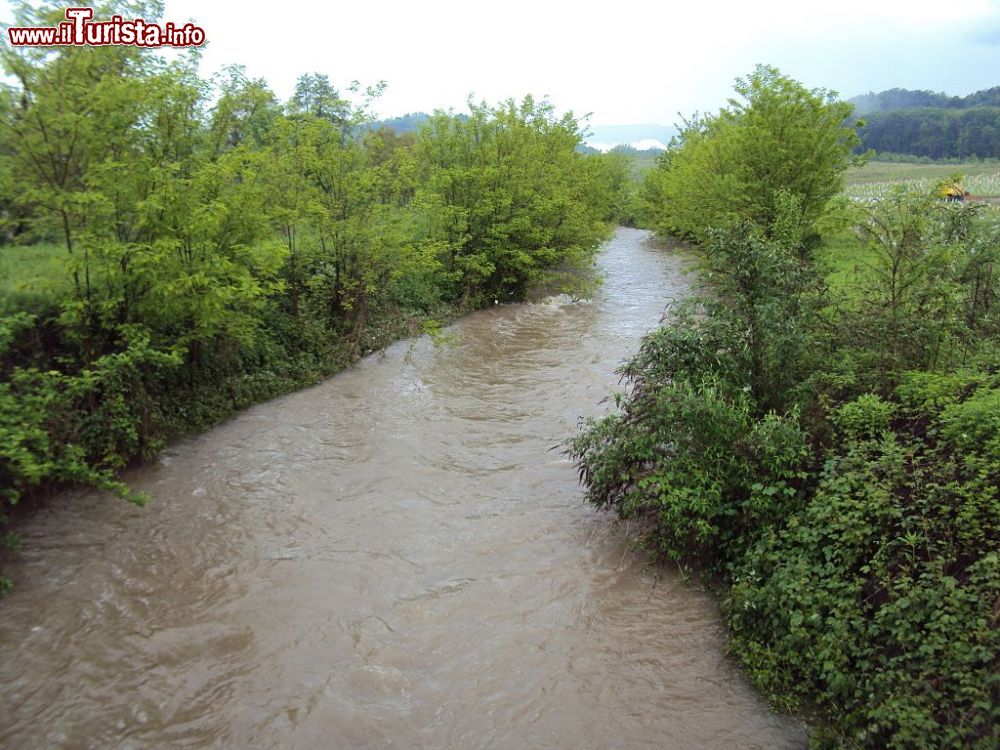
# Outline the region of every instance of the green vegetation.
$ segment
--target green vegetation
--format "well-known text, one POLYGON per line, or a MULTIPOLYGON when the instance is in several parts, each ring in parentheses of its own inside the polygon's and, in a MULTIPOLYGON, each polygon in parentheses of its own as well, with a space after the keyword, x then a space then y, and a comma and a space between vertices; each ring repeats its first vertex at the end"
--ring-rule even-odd
MULTIPOLYGON (((623 369, 626 386, 610 416, 590 422, 570 444, 592 503, 645 522, 651 547, 720 583, 734 653, 775 703, 816 717, 816 747, 889 748, 994 748, 1000 743, 1000 497, 999 218, 979 204, 944 203, 927 188, 883 191, 868 203, 841 195, 861 138, 848 120, 852 108, 825 90, 808 90, 770 66, 736 82, 736 99, 718 113, 690 121, 637 187, 631 153, 582 154, 580 124, 532 97, 375 125, 368 108, 382 86, 342 94, 323 74, 304 74, 287 104, 235 66, 214 84, 199 78, 192 57, 173 61, 125 47, 11 50, 0 52, 10 82, 0 87, 0 523, 27 495, 78 482, 143 502, 117 475, 130 462, 151 457, 171 437, 212 424, 235 409, 317 380, 408 332, 440 332, 441 318, 493 302, 523 299, 534 284, 580 285, 610 222, 644 222, 701 244, 712 289, 681 306, 623 369)), ((957 156, 991 149, 996 103, 982 97, 943 109, 874 114, 862 133, 870 140, 887 127, 907 153, 935 152, 947 136, 957 156)), ((20 9, 21 25, 42 25, 62 11, 20 9)), ((891 181, 910 167, 879 165, 891 181)), ((152 3, 127 15, 156 16, 152 3)), ((7 532, 0 543, 15 549, 19 540, 7 532)))
POLYGON ((894 89, 876 94, 872 93, 849 100, 865 120, 859 130, 863 149, 869 149, 881 154, 903 154, 934 159, 1000 158, 1000 86, 963 97, 951 97, 940 93, 894 89))
POLYGON ((417 133, 427 122, 432 115, 422 112, 408 113, 401 116, 380 120, 371 124, 370 129, 389 128, 397 134, 412 133, 417 133))
POLYGON ((647 150, 639 153, 633 157, 633 173, 637 180, 641 181, 645 177, 646 173, 655 168, 658 160, 662 152, 651 150, 647 150))
POLYGON ((918 192, 930 192, 943 180, 953 180, 957 174, 962 187, 978 198, 1000 196, 1000 163, 994 162, 921 163, 911 162, 890 162, 871 161, 848 170, 846 193, 850 197, 869 200, 886 197, 891 191, 902 188, 918 192))
POLYGON ((570 444, 591 502, 645 523, 649 547, 719 582, 734 653, 773 703, 813 717, 815 748, 994 748, 1000 741, 998 601, 1000 597, 1000 322, 997 317, 1000 222, 980 205, 948 204, 927 193, 897 191, 870 205, 837 198, 854 140, 831 96, 805 89, 766 67, 736 88, 743 98, 714 118, 691 125, 646 181, 645 193, 660 229, 699 239, 712 283, 711 293, 688 302, 646 340, 623 371, 625 389, 610 416, 590 422, 570 444), (779 164, 773 150, 781 132, 786 146, 779 164), (810 143, 827 144, 818 161, 810 143))
POLYGON ((863 148, 881 152, 901 153, 934 158, 966 158, 971 157, 1000 158, 1000 107, 978 107, 965 110, 935 109, 915 109, 875 113, 866 116, 865 123, 859 130, 863 148))
POLYGON ((629 159, 631 167, 631 173, 635 182, 639 183, 643 180, 647 172, 656 167, 659 157, 662 155, 663 151, 659 149, 652 149, 640 150, 626 146, 617 146, 609 153, 622 155, 629 159))
POLYGON ((714 116, 704 116, 686 124, 671 149, 660 160, 658 169, 648 174, 646 195, 654 227, 665 232, 704 242, 712 229, 734 226, 748 220, 766 228, 775 227, 779 213, 794 224, 788 230, 814 236, 814 226, 827 202, 843 188, 842 167, 858 143, 857 134, 842 124, 852 111, 850 105, 838 101, 835 95, 822 90, 808 91, 770 67, 759 67, 749 78, 737 80, 736 91, 741 98, 714 116))
POLYGON ((947 178, 953 174, 959 173, 967 177, 993 177, 1000 173, 1000 162, 996 161, 965 162, 913 161, 883 161, 874 157, 862 165, 850 167, 845 174, 848 186, 874 182, 896 182, 922 180, 938 180, 947 178))
POLYGON ((972 93, 966 97, 952 96, 943 93, 924 90, 911 90, 896 88, 876 93, 872 92, 851 98, 849 102, 854 105, 858 114, 865 115, 870 113, 919 108, 935 108, 966 109, 976 107, 1000 107, 1000 86, 972 93))
MULTIPOLYGON (((238 408, 323 378, 362 355, 445 317, 492 302, 522 299, 535 282, 579 283, 616 213, 626 168, 616 160, 579 155, 580 131, 573 115, 557 116, 549 102, 533 100, 471 105, 469 115, 433 114, 416 135, 369 128, 368 104, 382 88, 352 89, 353 103, 320 74, 303 75, 290 102, 282 106, 264 83, 231 67, 215 86, 197 76, 194 57, 167 62, 158 55, 127 47, 2 50, 3 69, 16 83, 0 87, 0 176, 18 189, 2 192, 3 244, 0 249, 0 530, 9 510, 27 495, 65 483, 87 483, 141 502, 116 476, 129 462, 150 457, 171 437, 212 424, 238 408)), ((20 25, 40 25, 63 12, 21 9, 20 25)), ((125 14, 154 18, 154 5, 125 14)))
POLYGON ((29 246, 9 246, 0 248, 0 315, 25 310, 42 309, 54 300, 63 299, 72 292, 71 277, 67 269, 65 248, 54 244, 37 244, 29 246))

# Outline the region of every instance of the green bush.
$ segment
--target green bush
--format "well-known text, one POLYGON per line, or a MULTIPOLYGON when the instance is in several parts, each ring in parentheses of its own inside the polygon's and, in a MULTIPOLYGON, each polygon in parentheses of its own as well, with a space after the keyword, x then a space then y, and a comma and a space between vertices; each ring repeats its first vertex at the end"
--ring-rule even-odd
POLYGON ((703 241, 709 237, 711 229, 730 228, 748 220, 768 232, 779 224, 777 218, 789 198, 799 204, 793 225, 802 238, 815 235, 816 225, 828 202, 843 188, 843 174, 852 159, 852 151, 860 141, 849 120, 853 105, 840 101, 834 93, 821 89, 809 90, 771 66, 759 65, 749 77, 737 79, 735 90, 740 99, 734 99, 716 115, 703 115, 687 123, 646 177, 644 195, 655 226, 663 232, 703 241))
POLYGON ((832 416, 833 423, 839 428, 842 435, 849 440, 875 439, 888 430, 896 409, 894 404, 882 400, 879 396, 871 394, 865 394, 852 401, 840 406, 832 416))
MULTIPOLYGON (((817 734, 817 745, 861 747, 996 747, 1000 710, 996 701, 1000 639, 995 608, 1000 587, 1000 560, 997 553, 1000 525, 1000 459, 995 428, 981 433, 962 431, 959 444, 953 441, 961 413, 979 425, 982 405, 995 402, 995 390, 947 406, 928 426, 917 418, 873 440, 867 418, 863 435, 845 435, 843 444, 829 453, 817 488, 806 505, 761 540, 734 571, 725 606, 733 637, 733 648, 758 684, 785 704, 820 708, 832 724, 817 734)), ((888 410, 882 405, 874 411, 882 418, 888 410)))
POLYGON ((802 276, 794 246, 763 239, 747 226, 716 234, 708 252, 721 274, 717 297, 697 299, 679 307, 671 323, 645 338, 638 354, 622 370, 629 391, 618 400, 619 412, 587 424, 587 429, 570 444, 590 500, 601 507, 614 509, 622 518, 642 517, 650 522, 650 533, 656 547, 669 558, 699 562, 714 573, 723 570, 766 527, 783 517, 802 489, 809 452, 807 435, 801 430, 796 403, 798 382, 809 371, 816 350, 807 323, 814 316, 815 303, 801 286, 802 276))
POLYGON ((650 547, 673 559, 697 563, 723 585, 723 609, 732 632, 732 649, 756 684, 779 706, 802 711, 814 721, 813 746, 821 748, 992 748, 1000 745, 1000 614, 1000 351, 993 316, 993 228, 969 213, 945 212, 928 200, 899 196, 866 214, 858 231, 870 240, 867 283, 849 304, 830 303, 810 262, 804 235, 778 213, 768 230, 737 222, 726 232, 710 232, 705 254, 713 279, 713 294, 682 307, 669 324, 645 337, 639 352, 622 370, 626 387, 610 416, 589 422, 571 445, 590 501, 625 518, 645 518, 650 547))

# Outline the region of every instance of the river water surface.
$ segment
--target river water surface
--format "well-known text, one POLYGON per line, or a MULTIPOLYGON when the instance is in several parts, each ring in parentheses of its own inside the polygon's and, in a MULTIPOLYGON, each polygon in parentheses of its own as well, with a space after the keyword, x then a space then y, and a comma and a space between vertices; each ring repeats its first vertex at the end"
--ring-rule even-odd
POLYGON ((617 383, 614 369, 689 285, 681 255, 652 243, 645 232, 620 228, 600 258, 606 282, 593 301, 502 305, 467 316, 449 329, 454 341, 440 349, 425 339, 395 344, 320 385, 253 408, 208 433, 172 446, 157 463, 129 473, 128 482, 154 497, 143 510, 89 491, 63 494, 46 505, 21 529, 26 549, 12 569, 17 588, 0 606, 0 746, 7 748, 535 748, 802 748, 806 738, 799 725, 770 713, 725 655, 723 632, 714 600, 630 552, 607 518, 583 504, 573 464, 555 447, 577 429, 578 418, 606 410, 599 402, 617 383))

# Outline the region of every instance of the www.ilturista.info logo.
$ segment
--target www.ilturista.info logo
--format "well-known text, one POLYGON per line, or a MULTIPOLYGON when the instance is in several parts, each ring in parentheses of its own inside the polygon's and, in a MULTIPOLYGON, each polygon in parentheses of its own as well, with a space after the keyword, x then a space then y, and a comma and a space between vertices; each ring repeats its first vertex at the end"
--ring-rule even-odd
POLYGON ((203 29, 191 23, 178 26, 168 22, 163 25, 147 22, 140 18, 126 20, 116 14, 108 21, 96 22, 91 20, 94 12, 92 8, 82 7, 72 7, 65 10, 67 20, 54 27, 8 27, 8 35, 12 46, 101 46, 116 45, 146 47, 178 47, 199 46, 204 44, 206 37, 203 29))

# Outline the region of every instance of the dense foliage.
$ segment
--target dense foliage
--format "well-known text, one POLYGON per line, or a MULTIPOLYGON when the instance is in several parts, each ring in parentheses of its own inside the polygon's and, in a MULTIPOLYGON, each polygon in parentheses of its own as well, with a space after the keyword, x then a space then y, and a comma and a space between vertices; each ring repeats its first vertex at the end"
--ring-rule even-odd
POLYGON ((646 195, 652 222, 660 231, 704 241, 710 230, 731 227, 747 219, 763 227, 773 227, 780 212, 796 225, 796 230, 810 235, 827 202, 841 191, 847 160, 858 143, 856 132, 844 124, 852 106, 838 101, 835 94, 821 90, 807 90, 771 67, 759 66, 749 78, 737 80, 736 91, 740 98, 713 116, 703 116, 688 123, 646 178, 646 195))
POLYGON ((423 127, 432 115, 422 112, 415 113, 409 113, 395 117, 381 119, 371 124, 372 129, 388 128, 398 134, 411 133, 416 133, 423 127))
MULTIPOLYGON (((1000 649, 1000 327, 998 318, 1000 226, 995 215, 973 205, 946 204, 928 196, 899 193, 873 206, 817 206, 818 226, 865 258, 850 285, 830 286, 825 270, 842 262, 810 250, 798 200, 779 201, 773 213, 749 212, 717 229, 711 210, 684 228, 701 239, 713 281, 711 293, 676 311, 669 323, 646 338, 638 355, 622 369, 626 390, 609 416, 590 422, 571 445, 591 501, 626 518, 645 519, 649 543, 666 556, 696 566, 723 584, 723 602, 735 651, 756 683, 779 704, 816 715, 816 747, 907 748, 996 747, 1000 737, 998 656, 1000 649)), ((687 169, 685 150, 724 152, 710 141, 732 135, 709 127, 675 145, 657 179, 670 181, 672 168, 687 169)), ((797 163, 772 188, 779 195, 796 196, 797 163)), ((830 185, 847 162, 847 152, 814 178, 830 185)), ((795 119, 795 97, 783 97, 793 111, 769 120, 769 128, 795 119)), ((778 91, 787 91, 788 80, 774 77, 778 91)), ((744 160, 767 155, 743 150, 744 160)))
POLYGON ((963 96, 951 96, 938 92, 895 89, 853 97, 847 101, 855 107, 855 113, 865 118, 859 130, 862 150, 871 150, 880 154, 903 154, 918 158, 945 159, 1000 158, 1000 87, 994 87, 963 96))
POLYGON ((859 130, 862 148, 882 153, 906 154, 936 159, 945 158, 1000 158, 1000 106, 982 106, 970 109, 922 108, 870 113, 865 118, 865 123, 859 130))
POLYGON ((934 108, 967 109, 973 107, 1000 107, 1000 86, 975 92, 966 96, 950 96, 944 93, 925 90, 912 90, 896 88, 876 93, 872 92, 853 97, 847 101, 855 106, 856 114, 866 115, 870 113, 917 108, 934 108))
MULTIPOLYGON (((353 104, 322 74, 303 75, 290 101, 282 106, 263 81, 250 79, 236 66, 209 82, 198 77, 194 56, 167 62, 159 55, 125 47, 2 50, 4 69, 14 82, 0 87, 0 175, 6 188, 0 211, 6 248, 35 245, 46 263, 60 244, 64 282, 39 292, 6 280, 0 322, 0 519, 24 495, 61 482, 87 482, 139 500, 114 478, 127 462, 153 455, 168 437, 208 425, 235 409, 317 379, 430 320, 483 304, 522 298, 530 285, 556 275, 566 283, 580 278, 612 219, 620 170, 614 163, 577 154, 581 133, 572 115, 558 116, 546 100, 471 105, 468 116, 436 112, 416 135, 369 127, 368 104, 381 90, 352 87, 353 104)), ((21 25, 37 25, 54 12, 21 8, 21 25)), ((150 20, 157 9, 151 5, 139 14, 150 20)))

